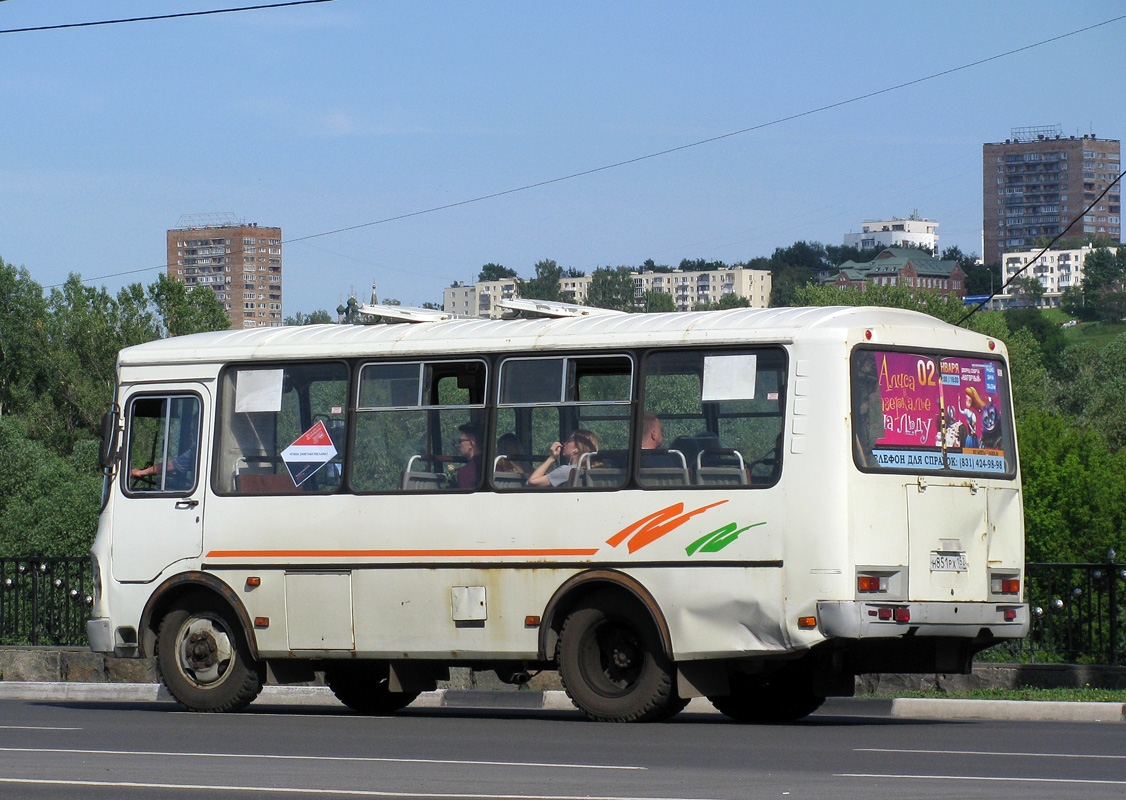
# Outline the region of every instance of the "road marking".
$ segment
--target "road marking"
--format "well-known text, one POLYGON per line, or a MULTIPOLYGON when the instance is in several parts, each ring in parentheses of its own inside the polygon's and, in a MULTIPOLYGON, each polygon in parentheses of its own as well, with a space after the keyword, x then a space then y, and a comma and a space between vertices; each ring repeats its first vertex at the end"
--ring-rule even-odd
POLYGON ((881 748, 855 748, 853 752, 881 752, 907 754, 964 755, 1001 756, 1045 758, 1096 759, 1126 759, 1126 755, 1100 754, 1031 753, 991 751, 941 750, 911 749, 881 748))
POLYGON ((399 798, 433 798, 437 800, 460 800, 472 798, 479 800, 713 800, 709 798, 689 798, 585 795, 575 796, 558 794, 549 795, 464 793, 401 792, 369 790, 259 786, 143 783, 139 782, 88 781, 53 779, 28 779, 0 777, 0 783, 49 786, 68 786, 147 789, 247 792, 282 794, 296 794, 399 798))
POLYGON ((93 755, 176 757, 234 759, 302 760, 336 762, 365 762, 431 764, 470 766, 494 766, 604 770, 625 770, 644 771, 649 768, 638 766, 593 765, 579 764, 460 760, 362 757, 262 754, 238 754, 218 753, 112 750, 61 748, 0 747, 0 752, 44 753, 93 755))
POLYGON ((84 728, 78 727, 44 726, 30 726, 8 725, 0 725, 0 730, 45 730, 68 731, 80 731, 84 728))
POLYGON ((972 781, 1049 783, 1093 785, 1119 785, 1126 786, 1126 780, 1108 780, 1053 778, 1022 777, 1012 776, 971 776, 937 775, 888 774, 866 773, 837 773, 833 777, 903 779, 924 780, 972 781))

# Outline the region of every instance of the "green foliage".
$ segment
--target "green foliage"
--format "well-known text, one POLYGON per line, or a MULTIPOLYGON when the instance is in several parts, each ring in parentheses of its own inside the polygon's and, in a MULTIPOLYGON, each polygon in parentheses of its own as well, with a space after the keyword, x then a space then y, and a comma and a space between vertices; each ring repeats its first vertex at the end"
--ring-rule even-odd
POLYGON ((770 303, 771 307, 780 307, 797 305, 801 304, 798 298, 798 290, 810 284, 813 276, 807 268, 796 266, 786 266, 779 271, 773 273, 770 303))
POLYGON ((191 288, 162 274, 155 283, 149 287, 148 294, 164 326, 164 335, 168 337, 207 331, 229 329, 229 321, 221 304, 212 290, 202 287, 191 288))
POLYGON ((1062 561, 1102 561, 1109 547, 1123 552, 1123 530, 1126 523, 1126 453, 1111 451, 1097 431, 1076 425, 1068 418, 1033 409, 1027 409, 1017 418, 1023 482, 1027 543, 1026 558, 1033 562, 1062 561))
POLYGON ((1028 330, 1039 345, 1045 368, 1054 376, 1058 373, 1063 352, 1067 346, 1067 341, 1060 326, 1049 318, 1049 315, 1038 309, 1028 308, 1026 309, 1010 309, 1003 312, 1005 321, 1011 331, 1028 330))
POLYGON ((299 326, 315 324, 332 324, 336 322, 335 318, 326 310, 322 309, 318 309, 308 314, 298 311, 294 316, 288 317, 284 320, 286 326, 299 326))
POLYGON ((675 301, 671 294, 665 292, 649 291, 645 291, 642 301, 642 308, 646 313, 675 312, 677 309, 675 301))
POLYGON ((0 557, 39 555, 50 557, 80 555, 88 551, 95 535, 101 494, 102 476, 96 462, 97 443, 88 439, 77 446, 69 458, 58 455, 39 442, 28 438, 24 423, 12 415, 0 418, 0 557))
POLYGON ((1116 255, 1104 247, 1089 253, 1084 262, 1084 278, 1081 286, 1083 297, 1079 311, 1086 319, 1096 319, 1103 322, 1117 321, 1126 317, 1126 255, 1126 247, 1118 247, 1116 255))
POLYGON ((591 275, 591 281, 588 288, 586 304, 595 307, 625 311, 631 311, 634 307, 634 290, 633 279, 630 268, 625 265, 615 268, 598 268, 591 275))
POLYGON ((1064 411, 1075 416, 1080 424, 1096 429, 1114 450, 1126 449, 1126 335, 1120 335, 1105 344, 1084 343, 1071 346, 1062 353, 1060 370, 1061 380, 1060 404, 1064 411))
POLYGON ((498 264, 490 262, 482 266, 478 276, 478 281, 483 282, 517 277, 516 271, 498 264))
POLYGON ((546 259, 539 262, 535 265, 536 277, 529 280, 518 279, 518 292, 520 297, 528 299, 536 299, 548 301, 561 301, 565 299, 562 294, 560 280, 563 274, 563 270, 554 260, 546 259))

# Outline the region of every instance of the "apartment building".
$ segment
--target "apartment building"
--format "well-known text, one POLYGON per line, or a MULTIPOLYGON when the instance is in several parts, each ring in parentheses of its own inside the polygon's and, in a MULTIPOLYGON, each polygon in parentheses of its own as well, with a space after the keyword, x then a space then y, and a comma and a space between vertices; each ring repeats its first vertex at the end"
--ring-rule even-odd
POLYGON ((280 227, 262 227, 254 223, 240 223, 230 215, 188 215, 181 218, 179 227, 167 231, 167 268, 169 277, 191 288, 204 287, 213 290, 226 312, 233 329, 260 327, 279 327, 283 325, 282 304, 283 285, 282 232, 280 227))
MULTIPOLYGON (((1059 125, 1033 128, 1014 128, 1006 142, 983 145, 983 257, 986 264, 1003 263, 1004 253, 1025 250, 1034 246, 1034 240, 1055 237, 1112 183, 1121 171, 1120 141, 1088 135, 1064 137, 1059 125)), ((1066 236, 1103 235, 1117 242, 1121 241, 1121 188, 1120 184, 1111 189, 1084 217, 1068 230, 1066 236)))
MULTIPOLYGON (((1036 279, 1043 286, 1044 294, 1037 302, 1038 307, 1052 308, 1060 306, 1062 293, 1069 288, 1079 288, 1083 282, 1085 262, 1088 255, 1097 248, 1086 246, 1077 249, 1051 250, 1040 255, 1041 249, 1005 253, 1003 264, 1003 284, 1018 274, 1036 279)), ((996 296, 1001 307, 1009 307, 1015 298, 1010 290, 996 296)), ((1111 252, 1116 252, 1117 248, 1110 248, 1111 252)))
MULTIPOLYGON (((632 272, 635 302, 642 304, 647 291, 671 294, 678 311, 692 310, 697 303, 717 303, 724 297, 732 294, 747 297, 752 307, 763 308, 769 307, 771 288, 771 275, 769 271, 735 266, 723 269, 697 272, 676 270, 665 272, 632 272)), ((467 284, 459 282, 443 291, 443 311, 469 316, 500 317, 505 311, 496 306, 496 300, 519 296, 516 278, 467 284)), ((565 276, 560 279, 560 288, 566 301, 581 304, 587 301, 592 276, 565 276)))
POLYGON ((929 250, 934 253, 938 252, 937 221, 919 217, 917 210, 909 217, 903 218, 894 217, 886 220, 866 220, 862 222, 860 233, 846 233, 842 244, 864 250, 881 249, 895 247, 929 250))

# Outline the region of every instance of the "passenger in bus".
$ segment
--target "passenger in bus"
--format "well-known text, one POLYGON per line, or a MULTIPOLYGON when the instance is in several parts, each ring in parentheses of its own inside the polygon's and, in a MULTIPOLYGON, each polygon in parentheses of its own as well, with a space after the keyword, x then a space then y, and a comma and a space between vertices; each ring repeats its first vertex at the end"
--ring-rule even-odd
POLYGON ((547 486, 556 487, 566 485, 584 454, 598 452, 599 446, 596 436, 589 430, 577 429, 562 443, 557 441, 551 444, 549 456, 530 475, 527 482, 529 486, 547 486), (561 457, 567 462, 551 468, 561 457))
POLYGON ((527 475, 531 470, 529 462, 518 459, 514 459, 511 455, 520 453, 522 447, 517 436, 510 432, 499 437, 497 441, 497 451, 498 457, 495 468, 497 472, 515 473, 523 475, 527 475))
POLYGON ((480 429, 471 422, 458 427, 459 434, 457 442, 460 454, 467 459, 466 464, 458 469, 456 473, 456 485, 458 489, 472 489, 477 488, 481 471, 482 454, 480 429))
POLYGON ((661 422, 658 416, 651 412, 644 412, 642 416, 642 432, 640 445, 641 449, 645 449, 654 450, 660 448, 663 442, 663 432, 661 422))

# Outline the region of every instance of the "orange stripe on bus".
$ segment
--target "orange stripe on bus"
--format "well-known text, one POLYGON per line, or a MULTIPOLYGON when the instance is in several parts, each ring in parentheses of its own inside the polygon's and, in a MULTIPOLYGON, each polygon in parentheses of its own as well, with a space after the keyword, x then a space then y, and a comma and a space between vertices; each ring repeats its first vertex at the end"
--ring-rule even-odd
POLYGON ((459 557, 501 557, 512 556, 533 557, 556 556, 590 556, 598 553, 597 549, 530 550, 513 549, 509 550, 259 550, 237 551, 211 551, 207 553, 206 558, 375 558, 379 557, 394 558, 459 557))

